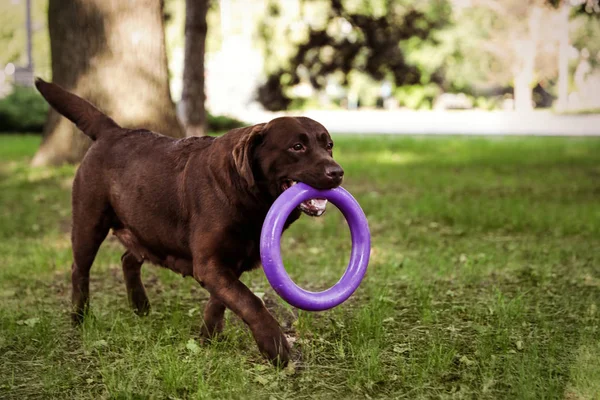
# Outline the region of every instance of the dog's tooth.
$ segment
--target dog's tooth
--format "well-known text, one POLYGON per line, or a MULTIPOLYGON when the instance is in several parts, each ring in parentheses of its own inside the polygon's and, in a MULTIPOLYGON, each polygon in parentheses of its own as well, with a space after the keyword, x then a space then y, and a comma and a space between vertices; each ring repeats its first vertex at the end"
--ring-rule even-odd
POLYGON ((312 204, 317 208, 321 209, 325 209, 325 208, 327 204, 327 200, 325 199, 314 199, 312 204))

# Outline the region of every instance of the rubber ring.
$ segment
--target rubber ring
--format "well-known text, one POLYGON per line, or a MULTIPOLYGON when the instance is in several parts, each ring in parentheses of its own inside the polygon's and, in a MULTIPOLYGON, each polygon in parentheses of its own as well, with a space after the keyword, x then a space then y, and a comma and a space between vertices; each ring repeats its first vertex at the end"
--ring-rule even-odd
POLYGON ((360 284, 366 272, 369 261, 371 242, 370 233, 366 217, 361 207, 348 191, 340 187, 329 190, 317 190, 303 183, 297 183, 283 192, 272 205, 266 217, 261 230, 260 253, 264 271, 269 282, 278 295, 291 305, 307 311, 321 311, 333 308, 347 300, 356 290, 360 284), (332 202, 343 214, 348 224, 351 233, 352 245, 351 255, 347 269, 339 281, 329 289, 319 292, 313 292, 305 290, 296 285, 286 272, 281 256, 281 237, 284 225, 291 212, 302 202, 315 198, 326 199, 332 202))

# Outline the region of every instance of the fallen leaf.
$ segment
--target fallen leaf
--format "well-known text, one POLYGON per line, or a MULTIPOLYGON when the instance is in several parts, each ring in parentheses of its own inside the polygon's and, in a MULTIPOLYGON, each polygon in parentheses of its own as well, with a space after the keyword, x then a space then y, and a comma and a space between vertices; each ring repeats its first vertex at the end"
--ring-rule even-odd
POLYGON ((254 380, 256 382, 264 386, 265 384, 266 386, 269 382, 269 379, 261 375, 257 375, 254 380))
POLYGON ((295 374, 296 372, 296 366, 295 362, 289 362, 285 369, 284 368, 284 373, 289 376, 291 376, 295 374))
POLYGON ((471 360, 465 355, 463 355, 459 360, 461 364, 466 364, 464 365, 470 366, 476 363, 474 362, 476 361, 471 360))
POLYGON ((409 352, 409 348, 407 346, 403 345, 394 345, 393 350, 393 352, 400 354, 406 353, 409 352))
POLYGON ((191 317, 199 310, 197 309, 199 308, 195 307, 188 310, 188 316, 191 317))
POLYGON ((516 348, 521 351, 522 349, 523 351, 523 341, 520 340, 516 342, 516 348))
POLYGON ((17 321, 17 324, 20 325, 25 325, 29 327, 33 327, 39 322, 39 318, 35 317, 24 320, 21 320, 17 321))
POLYGON ((186 348, 195 354, 199 353, 200 349, 200 347, 196 342, 195 340, 190 338, 187 343, 186 346, 186 348))
POLYGON ((102 339, 97 341, 96 341, 92 343, 92 347, 96 347, 94 348, 101 347, 106 347, 108 344, 106 340, 102 339))

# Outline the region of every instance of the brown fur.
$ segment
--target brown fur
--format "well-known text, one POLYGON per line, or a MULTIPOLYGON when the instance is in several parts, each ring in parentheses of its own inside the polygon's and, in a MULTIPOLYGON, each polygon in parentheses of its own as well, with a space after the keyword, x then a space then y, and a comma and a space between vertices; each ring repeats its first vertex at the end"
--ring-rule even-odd
MULTIPOLYGON (((178 140, 149 131, 123 129, 89 103, 55 85, 38 79, 35 85, 49 103, 94 140, 75 176, 72 195, 73 220, 72 235, 73 256, 72 281, 73 320, 79 322, 83 319, 89 296, 89 272, 99 247, 111 229, 127 250, 121 259, 129 300, 139 314, 148 313, 149 303, 140 276, 141 265, 146 261, 168 268, 184 276, 192 276, 211 293, 204 314, 203 335, 210 337, 222 331, 224 308, 229 308, 248 325, 261 352, 273 362, 285 364, 289 359, 289 347, 279 325, 260 300, 239 280, 240 274, 259 265, 259 242, 262 223, 270 207, 282 190, 282 183, 291 178, 321 189, 333 188, 341 184, 343 171, 332 157, 330 134, 322 125, 308 118, 277 118, 268 123, 233 130, 220 137, 192 137, 178 140), (302 149, 294 148, 300 142, 302 149)), ((301 216, 297 208, 288 219, 286 227, 301 216)))

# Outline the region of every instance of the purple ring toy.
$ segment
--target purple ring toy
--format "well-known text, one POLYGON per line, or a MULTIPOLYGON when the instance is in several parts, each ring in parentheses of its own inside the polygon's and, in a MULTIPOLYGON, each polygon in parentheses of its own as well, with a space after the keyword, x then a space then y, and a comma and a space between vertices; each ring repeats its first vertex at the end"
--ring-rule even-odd
POLYGON ((283 299, 293 306, 308 311, 320 311, 332 308, 340 304, 349 298, 359 286, 366 272, 370 254, 370 234, 366 216, 358 203, 349 192, 340 187, 329 190, 317 190, 303 183, 299 183, 284 191, 275 201, 269 211, 262 226, 260 246, 261 259, 266 277, 273 288, 283 299), (305 290, 296 285, 284 269, 281 254, 280 240, 284 225, 289 215, 303 201, 316 198, 324 198, 330 201, 339 208, 348 223, 352 240, 352 249, 348 267, 340 280, 333 286, 325 291, 313 292, 305 290))

